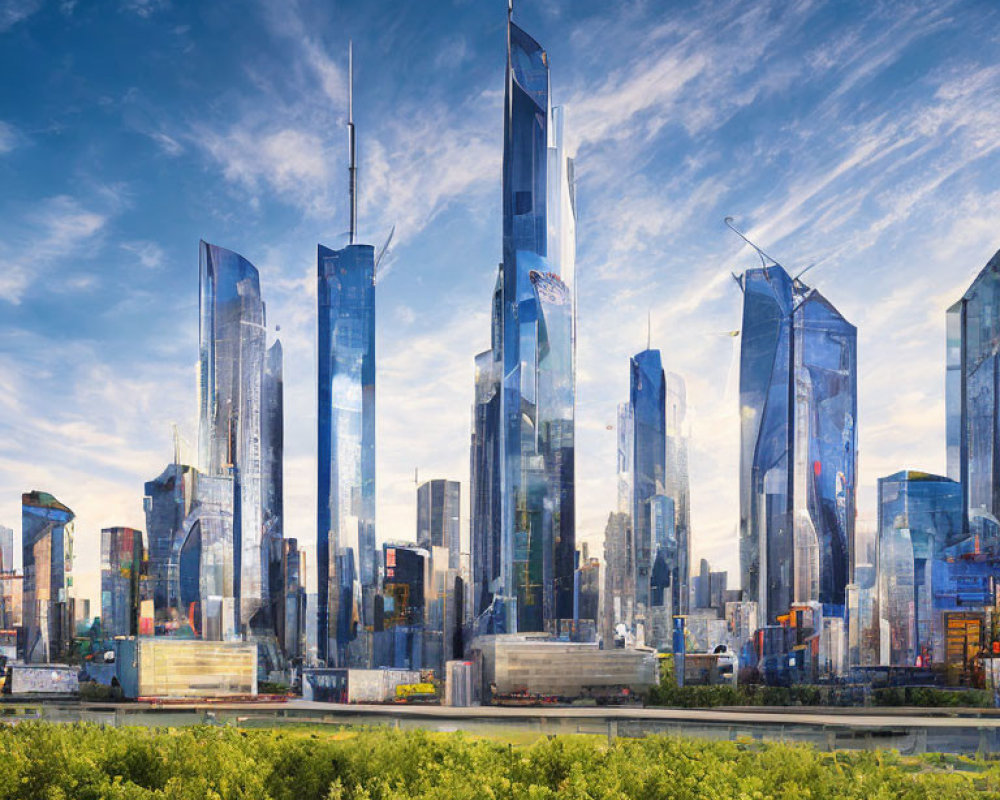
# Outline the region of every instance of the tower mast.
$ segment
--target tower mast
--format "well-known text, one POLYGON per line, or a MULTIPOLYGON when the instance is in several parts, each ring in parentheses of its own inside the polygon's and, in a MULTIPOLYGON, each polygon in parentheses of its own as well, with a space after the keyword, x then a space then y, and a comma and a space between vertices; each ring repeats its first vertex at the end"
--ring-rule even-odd
POLYGON ((348 104, 348 120, 347 124, 349 141, 349 200, 350 210, 349 245, 354 243, 357 231, 357 176, 355 128, 353 120, 353 41, 349 41, 348 104))

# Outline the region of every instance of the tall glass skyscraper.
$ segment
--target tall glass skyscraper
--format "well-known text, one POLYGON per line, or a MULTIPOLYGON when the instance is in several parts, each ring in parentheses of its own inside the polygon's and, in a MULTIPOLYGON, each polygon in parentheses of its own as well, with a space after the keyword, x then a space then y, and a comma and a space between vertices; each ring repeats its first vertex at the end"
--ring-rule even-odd
POLYGON ((633 457, 631 510, 633 523, 636 605, 645 612, 650 607, 650 577, 655 556, 652 521, 652 499, 663 495, 665 489, 666 451, 665 427, 666 421, 666 383, 659 350, 646 349, 630 359, 630 403, 633 438, 632 453, 633 457))
POLYGON ((432 548, 446 548, 448 552, 448 561, 446 565, 434 564, 435 571, 443 568, 458 569, 460 556, 460 506, 461 486, 459 482, 440 479, 434 479, 421 484, 417 491, 417 546, 432 552, 432 548))
MULTIPOLYGON (((200 245, 200 403, 199 456, 202 470, 207 476, 232 477, 233 552, 231 556, 220 554, 220 558, 232 558, 237 630, 251 637, 273 639, 268 586, 269 545, 264 528, 264 487, 262 433, 262 410, 266 344, 265 318, 257 269, 239 254, 202 241, 200 245)), ((226 502, 226 497, 213 498, 213 502, 226 502)))
POLYGON ((740 547, 742 586, 747 599, 758 603, 763 624, 772 624, 795 603, 821 602, 824 616, 843 616, 855 520, 857 381, 856 331, 822 295, 791 276, 778 264, 746 271, 739 282, 744 295, 740 379, 741 457, 740 462, 740 547))
POLYGON ((375 253, 372 245, 356 244, 356 156, 353 117, 353 86, 349 90, 349 120, 350 232, 348 245, 339 251, 318 245, 318 491, 317 528, 319 658, 331 666, 369 666, 372 661, 371 634, 373 630, 378 583, 375 538, 375 253))
POLYGON ((189 531, 184 525, 195 501, 196 469, 177 463, 178 458, 175 454, 175 462, 168 465, 160 476, 144 485, 144 505, 148 547, 147 586, 154 602, 154 626, 157 635, 191 635, 191 630, 199 623, 190 617, 190 606, 182 603, 181 572, 182 554, 189 531))
POLYGON ((1000 356, 996 344, 1000 337, 1000 250, 989 261, 963 296, 947 311, 947 374, 946 395, 948 476, 961 483, 969 528, 978 535, 981 551, 1000 554, 1000 425, 998 381, 1000 377, 1000 356))
POLYGON ((948 558, 953 547, 964 538, 961 486, 948 478, 915 471, 903 471, 878 480, 879 523, 878 554, 881 617, 888 623, 890 664, 896 666, 930 666, 936 650, 943 655, 943 629, 938 614, 942 598, 950 594, 948 558))
POLYGON ((485 624, 484 630, 489 630, 503 606, 493 607, 494 596, 500 594, 501 493, 500 476, 502 463, 500 457, 500 364, 493 359, 493 349, 477 355, 475 361, 475 401, 473 409, 473 427, 470 460, 470 539, 473 592, 472 603, 472 616, 485 624))
POLYGON ((68 654, 74 635, 74 614, 70 592, 72 581, 74 513, 49 493, 33 491, 22 495, 23 624, 26 632, 26 641, 24 659, 26 663, 41 663, 58 660, 68 654))
MULTIPOLYGON (((508 20, 508 57, 506 75, 503 174, 503 259, 493 305, 492 370, 477 369, 478 374, 502 376, 499 391, 499 470, 476 470, 476 480, 500 481, 488 490, 499 495, 499 526, 482 519, 474 520, 474 561, 489 560, 494 549, 499 551, 499 573, 492 582, 492 619, 495 632, 544 631, 552 620, 571 618, 575 543, 574 462, 575 332, 575 212, 573 164, 562 148, 562 110, 550 106, 548 56, 539 44, 520 28, 508 20), (499 537, 499 548, 481 540, 476 529, 499 537)), ((483 496, 480 485, 473 486, 473 497, 483 496)), ((473 573, 485 574, 478 563, 473 573)))
POLYGON ((688 460, 688 437, 684 427, 686 412, 686 384, 683 377, 675 373, 666 372, 666 451, 665 494, 673 503, 673 534, 670 541, 674 551, 667 556, 671 574, 672 607, 676 615, 688 613, 691 549, 690 491, 688 460))

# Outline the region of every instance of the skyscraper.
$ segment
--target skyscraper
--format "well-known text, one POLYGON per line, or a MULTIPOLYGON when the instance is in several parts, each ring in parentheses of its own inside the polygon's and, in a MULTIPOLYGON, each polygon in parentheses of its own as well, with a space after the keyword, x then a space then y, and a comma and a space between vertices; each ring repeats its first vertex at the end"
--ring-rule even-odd
POLYGON ((141 531, 125 527, 112 527, 101 530, 101 619, 103 634, 108 637, 138 635, 138 629, 140 580, 143 558, 143 537, 141 531))
POLYGON ((947 380, 946 387, 948 476, 961 483, 969 528, 978 534, 982 551, 1000 552, 1000 469, 997 465, 1000 454, 1000 421, 997 384, 1000 374, 1000 354, 995 346, 1000 334, 1000 250, 989 261, 960 300, 947 310, 947 380))
POLYGON ((665 488, 666 456, 665 426, 666 422, 666 394, 665 377, 658 350, 646 349, 630 359, 630 404, 633 439, 632 450, 632 491, 631 506, 634 550, 636 606, 640 613, 646 613, 650 604, 650 578, 655 554, 652 523, 652 499, 663 495, 665 488))
POLYGON ((961 485, 947 478, 916 471, 903 471, 878 480, 879 521, 878 560, 881 585, 879 605, 882 617, 888 623, 890 663, 897 666, 930 666, 936 652, 940 661, 944 652, 944 630, 939 617, 940 600, 954 591, 948 578, 952 570, 948 563, 949 549, 964 539, 961 485))
MULTIPOLYGON (((493 301, 491 375, 500 376, 498 477, 486 470, 473 470, 476 481, 499 478, 499 525, 476 519, 473 527, 500 538, 498 548, 473 531, 474 560, 488 559, 499 550, 499 574, 493 581, 491 615, 495 632, 545 631, 557 620, 572 618, 575 539, 574 494, 575 300, 575 210, 573 164, 562 148, 562 110, 550 106, 548 57, 540 45, 508 18, 508 56, 506 74, 503 172, 503 258, 493 301)), ((477 374, 486 375, 481 356, 477 358, 477 374)), ((473 497, 482 497, 482 485, 474 485, 473 497)), ((474 573, 485 574, 477 563, 474 573)))
POLYGON ((318 495, 317 526, 319 658, 333 666, 368 666, 371 662, 370 634, 374 623, 377 582, 375 535, 375 254, 372 245, 356 244, 356 156, 351 89, 349 121, 350 231, 348 245, 339 251, 318 245, 318 495))
POLYGON ((23 622, 26 632, 26 641, 24 659, 26 663, 42 663, 60 659, 69 652, 74 633, 74 615, 70 590, 72 586, 73 538, 74 513, 49 493, 33 491, 22 495, 22 549, 24 577, 23 588, 23 622))
MULTIPOLYGON (((417 491, 417 546, 432 552, 432 548, 446 548, 448 553, 447 568, 458 570, 460 554, 460 504, 461 486, 459 482, 440 479, 434 479, 421 484, 417 491)), ((435 569, 439 569, 442 565, 435 565, 435 569)))
POLYGON ((218 559, 231 561, 237 630, 248 637, 274 639, 267 582, 269 546, 264 532, 262 425, 262 405, 266 336, 264 306, 261 300, 258 270, 239 254, 202 241, 200 245, 200 402, 199 455, 202 472, 211 477, 226 477, 232 479, 233 495, 230 499, 213 493, 212 503, 231 504, 233 545, 232 553, 218 553, 218 559))
MULTIPOLYGON (((472 617, 485 625, 483 632, 487 631, 496 620, 493 604, 494 595, 500 593, 501 525, 501 489, 500 480, 502 463, 500 457, 500 363, 493 360, 493 349, 477 355, 475 361, 475 401, 473 409, 473 427, 470 458, 470 539, 472 582, 472 617)), ((498 299, 494 306, 494 316, 498 313, 498 299)), ((494 323, 494 333, 499 327, 494 323)))
MULTIPOLYGON (((284 593, 287 587, 283 534, 284 525, 283 486, 283 356, 281 341, 275 341, 267 351, 264 366, 262 386, 261 436, 262 444, 262 514, 265 581, 268 591, 269 608, 266 614, 277 638, 277 643, 284 655, 294 657, 287 652, 285 645, 288 638, 282 635, 286 625, 282 620, 286 603, 284 593)), ((297 561, 297 554, 292 560, 297 561)))
POLYGON ((673 535, 669 537, 670 554, 667 562, 671 573, 672 603, 676 614, 686 614, 688 610, 691 551, 690 491, 688 461, 688 438, 684 428, 686 413, 686 386, 683 376, 670 372, 666 372, 666 453, 665 494, 672 501, 673 521, 673 535))
MULTIPOLYGON (((176 463, 180 456, 175 453, 175 461, 167 466, 160 476, 144 485, 144 504, 148 550, 147 583, 154 605, 154 626, 157 635, 186 635, 199 624, 190 617, 191 606, 181 601, 183 596, 191 597, 192 591, 182 592, 181 564, 189 529, 184 525, 195 501, 195 486, 197 471, 192 467, 176 463)), ((188 602, 198 603, 197 580, 195 576, 194 599, 188 602)))
POLYGON ((857 381, 856 330, 820 293, 793 278, 778 264, 747 270, 739 281, 744 297, 741 349, 740 388, 741 449, 740 458, 740 552, 742 585, 747 600, 759 603, 761 624, 772 624, 795 603, 821 602, 824 616, 843 616, 855 520, 857 381))

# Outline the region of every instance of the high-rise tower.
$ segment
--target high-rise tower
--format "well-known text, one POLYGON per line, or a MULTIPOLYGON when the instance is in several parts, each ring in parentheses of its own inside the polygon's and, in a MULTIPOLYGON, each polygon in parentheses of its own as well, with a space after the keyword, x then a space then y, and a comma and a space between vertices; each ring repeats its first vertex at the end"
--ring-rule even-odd
POLYGON ((371 660, 371 637, 377 581, 375 538, 375 253, 372 245, 356 244, 356 144, 353 117, 353 59, 350 55, 348 139, 349 145, 350 225, 348 246, 338 250, 318 246, 318 478, 317 545, 319 658, 333 666, 367 666, 371 660))
MULTIPOLYGON (((232 515, 232 548, 215 553, 224 572, 231 573, 235 620, 219 620, 216 630, 230 631, 232 626, 243 636, 269 641, 274 638, 268 587, 269 538, 265 528, 265 489, 262 406, 267 403, 264 381, 266 349, 265 310, 261 299, 258 270, 238 253, 201 241, 200 246, 200 388, 199 467, 206 477, 231 480, 232 498, 219 489, 212 500, 223 516, 232 515)), ((220 594, 217 605, 228 609, 230 598, 220 594)))
POLYGON ((489 611, 495 632, 542 631, 554 620, 571 618, 575 541, 574 470, 575 324, 575 204, 572 160, 566 157, 562 142, 563 117, 560 109, 550 106, 548 56, 537 42, 508 18, 503 175, 503 258, 494 295, 491 351, 477 357, 477 402, 473 454, 473 567, 479 616, 483 615, 484 589, 490 597, 489 611), (495 468, 488 465, 493 431, 496 435, 495 468), (496 508, 488 499, 497 496, 496 508))
POLYGON ((746 599, 759 603, 762 624, 775 624, 778 616, 787 613, 793 603, 821 603, 824 616, 843 616, 855 522, 857 382, 856 330, 822 295, 775 264, 745 271, 739 282, 744 297, 741 349, 740 388, 741 449, 740 470, 740 549, 742 584, 746 599))
POLYGON ((985 265, 962 298, 947 311, 947 381, 946 388, 948 477, 961 483, 968 529, 978 536, 980 551, 1000 554, 1000 416, 1000 392, 997 387, 1000 379, 1000 349, 996 346, 1000 336, 1000 250, 985 265))

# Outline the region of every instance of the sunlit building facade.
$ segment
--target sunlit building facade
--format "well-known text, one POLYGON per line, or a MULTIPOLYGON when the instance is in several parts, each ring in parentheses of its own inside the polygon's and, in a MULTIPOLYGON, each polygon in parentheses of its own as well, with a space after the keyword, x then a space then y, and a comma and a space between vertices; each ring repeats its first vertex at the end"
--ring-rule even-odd
POLYGON ((22 495, 22 544, 23 584, 22 615, 26 639, 24 657, 25 663, 42 663, 60 660, 68 654, 74 634, 74 611, 71 595, 72 581, 74 513, 49 493, 33 491, 22 495))
POLYGON ((477 428, 473 444, 473 556, 479 602, 482 607, 484 587, 490 585, 488 629, 500 633, 554 630, 560 620, 572 620, 575 537, 574 471, 575 325, 575 210, 573 164, 562 148, 562 110, 550 106, 548 57, 539 44, 520 28, 509 21, 506 80, 503 173, 503 258, 493 302, 492 345, 489 356, 476 358, 478 376, 500 376, 497 424, 497 470, 477 468, 476 459, 488 450, 489 405, 477 403, 477 428), (484 518, 490 511, 481 500, 495 492, 499 495, 498 525, 484 518), (481 362, 488 358, 495 365, 487 371, 481 362), (498 545, 485 540, 488 536, 500 539, 498 545), (498 564, 489 563, 498 550, 498 564), (494 484, 484 491, 483 480, 494 484))
POLYGON ((741 454, 740 463, 740 552, 742 584, 746 600, 758 603, 762 624, 773 624, 795 604, 821 603, 824 616, 843 617, 854 529, 857 450, 857 332, 822 295, 787 274, 780 265, 748 270, 739 281, 744 297, 740 371, 741 454))
MULTIPOLYGON (((225 569, 232 572, 237 631, 249 637, 273 641, 274 633, 267 580, 270 546, 264 526, 264 488, 262 422, 266 349, 266 327, 257 269, 238 253, 201 241, 200 246, 200 400, 199 453, 200 469, 206 476, 230 479, 234 493, 231 499, 233 541, 231 553, 219 553, 217 557, 232 564, 225 569)), ((225 498, 213 498, 212 503, 225 502, 225 498)))
POLYGON ((371 662, 371 636, 377 580, 375 533, 375 274, 374 247, 354 243, 340 250, 318 246, 319 378, 318 413, 318 539, 317 543, 319 658, 332 666, 368 666, 371 662))

